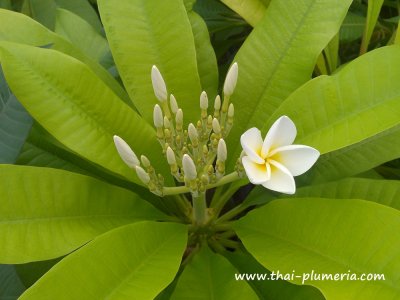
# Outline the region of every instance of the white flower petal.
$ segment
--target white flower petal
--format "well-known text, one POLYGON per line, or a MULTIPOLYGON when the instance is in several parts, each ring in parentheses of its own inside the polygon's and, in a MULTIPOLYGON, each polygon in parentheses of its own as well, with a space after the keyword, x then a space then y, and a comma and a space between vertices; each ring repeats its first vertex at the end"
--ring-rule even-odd
POLYGON ((293 176, 297 176, 302 174, 309 170, 314 164, 317 160, 320 154, 319 151, 311 147, 303 145, 290 145, 288 146, 284 146, 273 150, 270 157, 274 160, 285 166, 290 172, 293 176))
POLYGON ((260 164, 266 163, 264 159, 260 157, 261 148, 263 143, 260 130, 254 127, 248 130, 244 133, 242 135, 240 139, 241 144, 245 152, 253 162, 260 164))
POLYGON ((286 116, 282 116, 272 125, 267 134, 262 147, 261 156, 265 157, 271 149, 274 149, 279 147, 286 146, 292 144, 295 139, 297 132, 295 125, 291 119, 286 116))
POLYGON ((246 174, 249 179, 250 182, 254 184, 260 184, 264 183, 270 179, 270 169, 268 164, 268 168, 265 163, 263 164, 258 164, 253 161, 249 156, 244 156, 242 159, 243 166, 245 170, 246 174))
POLYGON ((269 161, 271 168, 271 179, 261 185, 271 190, 283 193, 290 194, 294 194, 296 189, 295 183, 294 179, 292 175, 284 166, 273 160, 269 161))

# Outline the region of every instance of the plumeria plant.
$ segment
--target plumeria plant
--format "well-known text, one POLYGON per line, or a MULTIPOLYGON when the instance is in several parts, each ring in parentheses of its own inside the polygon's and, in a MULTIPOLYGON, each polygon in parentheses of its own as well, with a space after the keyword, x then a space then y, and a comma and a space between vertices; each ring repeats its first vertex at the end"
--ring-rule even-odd
MULTIPOLYGON (((0 142, 0 196, 0 278, 10 278, 21 299, 375 299, 397 299, 400 295, 399 267, 400 263, 400 182, 383 177, 376 167, 400 157, 400 39, 395 34, 387 46, 367 51, 382 1, 369 1, 365 29, 361 37, 360 56, 338 69, 339 30, 348 17, 351 0, 257 1, 222 1, 239 15, 253 28, 230 62, 226 73, 218 65, 208 29, 212 30, 196 12, 196 1, 128 0, 97 0, 100 20, 91 6, 73 7, 60 0, 53 0, 51 19, 31 14, 44 25, 23 14, 0 8, 0 61, 6 82, 1 80, 0 127, 8 134, 0 142), (322 273, 333 280, 321 280, 322 273), (359 280, 363 274, 372 280, 359 280)), ((10 291, 0 282, 0 296, 10 296, 10 291)), ((37 4, 33 2, 20 7, 26 13, 37 4)))

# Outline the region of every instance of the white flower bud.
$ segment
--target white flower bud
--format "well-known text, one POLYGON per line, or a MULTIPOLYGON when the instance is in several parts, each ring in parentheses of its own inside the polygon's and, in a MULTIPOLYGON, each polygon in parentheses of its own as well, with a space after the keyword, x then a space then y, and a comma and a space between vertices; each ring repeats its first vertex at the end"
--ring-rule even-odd
POLYGON ((196 128, 195 127, 191 122, 188 127, 188 134, 191 141, 193 144, 196 140, 197 142, 198 137, 198 133, 196 128))
POLYGON ((167 91, 165 82, 160 72, 157 67, 153 65, 151 73, 152 85, 153 85, 154 93, 157 98, 160 102, 163 102, 167 100, 167 91))
POLYGON ((182 109, 178 109, 178 110, 175 117, 176 124, 182 125, 183 123, 183 113, 182 109))
POLYGON ((221 106, 221 99, 219 95, 217 95, 215 99, 214 105, 214 109, 217 111, 220 110, 221 106))
POLYGON ((154 125, 156 128, 162 128, 163 126, 163 116, 161 107, 157 104, 154 107, 153 113, 153 117, 154 125))
POLYGON ((168 147, 166 151, 167 160, 169 165, 174 165, 176 164, 176 160, 174 152, 171 147, 168 147))
POLYGON ((147 185, 150 181, 150 177, 148 173, 142 168, 140 166, 136 166, 136 173, 139 178, 143 183, 147 185))
POLYGON ((225 96, 229 96, 232 95, 236 85, 238 76, 238 64, 235 62, 230 68, 227 73, 225 81, 223 91, 224 89, 224 94, 225 96))
POLYGON ((149 160, 145 155, 141 155, 141 161, 144 167, 147 168, 151 166, 151 164, 149 160))
POLYGON ((225 141, 222 139, 220 139, 218 144, 217 155, 217 159, 222 162, 226 161, 227 157, 227 149, 225 141))
POLYGON ((170 123, 169 119, 165 116, 164 117, 164 121, 163 124, 164 122, 164 127, 168 129, 170 128, 170 123))
POLYGON ((206 92, 204 91, 203 91, 200 96, 200 108, 203 110, 207 110, 208 106, 208 97, 206 92))
POLYGON ((129 167, 133 168, 139 165, 140 165, 140 163, 137 157, 130 147, 123 139, 116 135, 114 135, 113 139, 117 150, 121 158, 129 167))
POLYGON ((192 159, 188 154, 185 154, 183 155, 182 164, 184 172, 184 176, 189 180, 195 180, 197 177, 197 173, 195 165, 192 159))
POLYGON ((228 112, 228 117, 233 118, 234 114, 234 106, 232 103, 229 105, 228 112))
POLYGON ((213 130, 216 134, 219 134, 221 131, 221 129, 218 119, 214 118, 212 122, 212 126, 213 130))
POLYGON ((171 94, 170 97, 170 104, 171 110, 173 114, 176 114, 179 108, 175 97, 173 97, 175 96, 171 94))

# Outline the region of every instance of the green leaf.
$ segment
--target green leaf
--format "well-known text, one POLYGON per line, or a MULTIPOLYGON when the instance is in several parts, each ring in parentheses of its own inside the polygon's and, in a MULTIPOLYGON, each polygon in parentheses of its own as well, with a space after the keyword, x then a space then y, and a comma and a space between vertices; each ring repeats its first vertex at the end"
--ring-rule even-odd
POLYGON ((201 91, 200 81, 197 66, 193 34, 183 2, 176 0, 171 1, 157 0, 153 1, 141 0, 100 0, 98 3, 100 12, 112 53, 124 84, 129 94, 142 116, 152 124, 153 108, 157 101, 153 91, 151 80, 151 71, 152 65, 156 65, 164 78, 169 92, 175 95, 179 105, 183 110, 185 119, 193 121, 199 119, 199 98, 201 91))
POLYGON ((21 281, 13 265, 0 265, 0 299, 16 299, 25 291, 25 287, 21 281))
POLYGON ((245 281, 235 281, 235 275, 238 271, 231 265, 227 259, 220 255, 213 253, 208 247, 203 247, 199 252, 195 254, 190 262, 186 266, 178 281, 177 285, 172 295, 171 300, 202 299, 206 300, 211 299, 225 300, 236 299, 258 299, 255 293, 245 281))
POLYGON ((0 163, 15 163, 16 160, 21 150, 27 136, 32 125, 32 119, 23 107, 9 89, 0 67, 0 163))
POLYGON ((345 177, 353 176, 378 166, 386 162, 400 157, 400 126, 398 125, 390 129, 382 132, 360 142, 332 152, 327 153, 321 156, 314 167, 300 178, 304 184, 319 183, 341 179, 345 177))
POLYGON ((377 22, 381 8, 383 4, 384 0, 369 0, 368 3, 368 9, 366 23, 364 32, 360 49, 360 54, 363 54, 367 52, 369 43, 373 32, 377 22))
POLYGON ((2 179, 0 187, 0 194, 4 196, 0 210, 0 263, 23 263, 33 261, 50 259, 69 253, 98 235, 113 228, 139 220, 154 219, 161 219, 164 215, 133 193, 86 176, 54 169, 7 165, 0 165, 0 175, 2 179))
POLYGON ((66 9, 79 16, 85 20, 89 23, 99 32, 102 28, 100 21, 95 11, 91 5, 85 0, 25 0, 22 8, 22 12, 30 16, 51 30, 54 30, 56 18, 56 11, 58 7, 61 8, 66 9))
POLYGON ((222 2, 238 14, 249 23, 253 27, 260 23, 266 13, 267 7, 263 2, 270 2, 265 0, 249 0, 245 1, 233 0, 220 0, 222 2))
POLYGON ((305 197, 331 198, 342 199, 362 199, 372 201, 395 208, 400 210, 400 181, 394 180, 383 180, 360 178, 348 178, 330 183, 315 185, 298 189, 294 197, 304 198, 305 197))
MULTIPOLYGON (((278 280, 259 280, 255 279, 253 280, 249 279, 247 282, 255 291, 260 299, 265 300, 274 300, 278 299, 283 300, 326 300, 318 290, 309 286, 299 286, 280 279, 278 280)), ((229 252, 227 251, 224 255, 237 269, 242 274, 247 274, 251 276, 258 273, 260 277, 264 275, 270 276, 271 272, 258 263, 248 252, 241 251, 229 252)))
POLYGON ((103 29, 97 13, 93 7, 89 4, 87 0, 55 0, 57 7, 62 8, 68 10, 77 15, 83 19, 90 24, 93 28, 99 32, 101 32, 103 29))
POLYGON ((191 24, 194 37, 196 52, 197 66, 200 78, 202 89, 207 92, 210 102, 210 106, 212 106, 213 100, 215 98, 218 88, 218 70, 216 56, 210 41, 210 38, 207 26, 203 20, 198 14, 193 11, 188 11, 188 17, 191 24))
POLYGON ((170 223, 140 222, 115 229, 99 237, 64 259, 53 268, 33 286, 24 293, 20 299, 130 299, 152 299, 172 281, 178 269, 186 246, 187 232, 186 226, 170 223))
POLYGON ((92 26, 83 19, 67 10, 61 9, 57 9, 55 31, 56 33, 65 38, 78 48, 87 56, 98 62, 108 53, 109 49, 106 39, 99 34, 92 26))
POLYGON ((25 0, 21 11, 25 14, 31 17, 51 30, 54 30, 55 16, 56 4, 54 0, 25 0))
POLYGON ((313 146, 323 154, 361 141, 390 128, 400 123, 400 91, 396 82, 400 80, 400 46, 390 46, 377 49, 351 62, 333 76, 321 76, 312 80, 294 92, 268 120, 265 130, 278 118, 282 115, 288 115, 296 124, 298 133, 296 142, 302 144, 313 146))
POLYGON ((270 270, 278 271, 282 274, 295 272, 300 278, 294 276, 291 282, 298 284, 302 283, 302 274, 314 272, 320 274, 350 274, 355 273, 359 276, 370 273, 384 274, 386 280, 368 281, 330 280, 315 280, 303 282, 319 288, 327 299, 397 299, 400 295, 400 279, 398 272, 400 265, 400 255, 398 250, 400 246, 400 212, 392 208, 367 201, 350 199, 323 199, 315 198, 305 199, 298 198, 276 200, 263 207, 252 212, 237 222, 235 228, 246 249, 264 266, 270 270))
POLYGON ((87 64, 98 77, 106 84, 122 99, 126 102, 131 103, 129 97, 121 86, 101 65, 84 55, 79 49, 63 38, 49 30, 25 15, 7 10, 0 9, 0 41, 6 41, 19 43, 28 45, 37 46, 52 45, 53 49, 60 51, 77 59, 87 64))
POLYGON ((340 33, 339 34, 341 43, 342 42, 351 42, 358 39, 362 37, 366 21, 366 20, 365 16, 364 16, 350 12, 348 12, 340 29, 340 33))
POLYGON ((131 169, 123 163, 116 150, 113 141, 113 134, 122 136, 138 155, 144 154, 148 155, 154 166, 168 175, 169 169, 165 160, 157 151, 159 144, 156 138, 154 129, 147 123, 134 111, 126 105, 83 64, 73 58, 53 50, 9 43, 2 43, 0 47, 1 59, 6 77, 14 93, 29 112, 46 130, 63 144, 81 156, 115 173, 131 179, 138 183, 142 184, 131 169))
POLYGON ((235 106, 235 123, 230 134, 228 149, 231 154, 230 164, 232 168, 241 151, 241 147, 238 142, 240 135, 249 128, 254 126, 260 128, 265 126, 266 121, 285 99, 296 89, 310 79, 318 56, 337 32, 352 0, 336 1, 325 1, 308 0, 302 1, 290 0, 288 1, 272 1, 268 8, 264 19, 256 26, 239 51, 235 59, 239 66, 239 73, 237 87, 231 99, 235 106))

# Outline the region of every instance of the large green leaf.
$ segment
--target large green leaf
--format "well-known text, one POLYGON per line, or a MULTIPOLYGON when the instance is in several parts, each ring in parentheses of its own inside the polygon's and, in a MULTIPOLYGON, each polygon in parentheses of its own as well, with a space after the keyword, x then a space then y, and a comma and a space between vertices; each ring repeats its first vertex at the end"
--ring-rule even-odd
POLYGON ((256 26, 239 51, 235 59, 239 66, 239 73, 236 91, 232 96, 232 101, 235 106, 235 124, 230 135, 228 149, 231 154, 230 161, 232 167, 241 151, 238 141, 241 134, 250 127, 256 127, 261 128, 265 125, 266 121, 282 102, 296 89, 310 79, 317 59, 321 52, 337 32, 352 0, 306 0, 302 1, 294 0, 287 1, 271 1, 263 20, 256 26))
POLYGON ((138 299, 143 300, 152 299, 172 281, 179 268, 182 256, 186 246, 187 232, 186 226, 169 223, 141 222, 122 227, 109 232, 99 237, 64 259, 52 269, 34 285, 24 293, 20 299, 83 299, 92 300, 103 299, 138 299))
POLYGON ((227 6, 237 13, 251 25, 254 27, 262 20, 266 12, 267 6, 269 1, 265 0, 245 0, 247 1, 239 0, 220 0, 227 6))
POLYGON ((210 100, 210 104, 212 104, 212 101, 216 95, 218 88, 218 70, 216 57, 210 41, 210 38, 207 26, 203 20, 196 12, 192 11, 188 11, 188 17, 191 24, 194 37, 196 52, 197 66, 201 82, 202 90, 206 91, 210 100))
POLYGON ((398 250, 400 246, 400 212, 392 208, 368 201, 350 199, 295 198, 297 199, 282 199, 274 201, 265 206, 250 213, 236 224, 235 229, 246 248, 262 265, 271 270, 292 274, 294 269, 299 278, 294 275, 292 282, 301 285, 303 274, 322 273, 332 276, 336 274, 349 274, 356 273, 358 278, 363 274, 375 273, 384 275, 385 280, 368 281, 332 280, 316 280, 304 282, 319 288, 326 298, 331 299, 396 299, 400 297, 400 279, 398 272, 400 265, 400 254, 398 250))
POLYGON ((114 134, 119 135, 127 141, 138 155, 147 154, 159 171, 170 170, 166 162, 157 150, 159 148, 154 129, 142 119, 139 115, 126 105, 83 64, 73 58, 53 50, 9 43, 1 43, 0 48, 1 60, 6 78, 15 94, 28 111, 46 130, 66 146, 83 157, 113 172, 140 182, 132 170, 123 163, 116 150, 112 138, 114 134))
POLYGON ((15 163, 16 160, 21 150, 27 136, 32 125, 32 119, 30 116, 9 89, 9 88, 5 81, 2 71, 0 67, 0 163, 15 163))
POLYGON ((296 124, 298 133, 296 142, 316 147, 322 154, 359 142, 394 126, 400 123, 400 91, 397 84, 400 79, 400 46, 390 46, 377 49, 351 62, 333 76, 321 76, 305 84, 290 96, 269 119, 264 129, 267 129, 280 115, 288 115, 296 124))
POLYGON ((87 0, 55 0, 56 3, 58 7, 64 9, 68 10, 77 15, 83 19, 90 24, 99 32, 103 30, 99 17, 95 9, 90 4, 87 0))
POLYGON ((179 0, 166 1, 162 0, 100 0, 98 3, 100 12, 112 53, 124 84, 131 98, 144 118, 152 123, 152 116, 153 108, 157 101, 154 95, 150 75, 152 65, 156 65, 164 77, 169 92, 175 95, 184 113, 186 119, 195 122, 199 117, 198 105, 201 88, 196 59, 196 52, 193 35, 184 4, 179 0))
POLYGON ((362 199, 372 201, 395 208, 400 210, 400 181, 394 180, 383 180, 360 178, 349 178, 333 182, 305 187, 298 189, 294 197, 298 197, 302 198, 307 197, 333 198, 340 199, 348 199, 352 198, 357 199, 362 199))
POLYGON ((100 234, 115 227, 140 220, 163 218, 163 214, 159 212, 149 204, 131 192, 102 182, 86 176, 54 169, 7 165, 0 165, 0 193, 2 197, 2 203, 0 209, 0 263, 21 263, 38 260, 51 259, 68 253, 100 234))
MULTIPOLYGON (((391 180, 363 178, 348 178, 340 180, 326 183, 316 184, 299 188, 292 197, 298 198, 311 197, 346 199, 360 199, 372 201, 398 209, 400 209, 400 182, 396 180, 391 180)), ((284 198, 288 195, 273 195, 264 188, 260 186, 256 186, 251 192, 245 200, 244 205, 247 207, 254 205, 263 205, 277 198, 277 197, 284 198)))
POLYGON ((116 80, 101 66, 96 62, 86 56, 83 52, 66 40, 25 15, 7 10, 0 9, 0 40, 36 46, 40 46, 51 45, 53 49, 57 50, 76 58, 89 66, 96 74, 105 83, 123 100, 131 103, 127 94, 116 80))
POLYGON ((363 37, 360 49, 360 54, 367 52, 369 43, 373 32, 377 22, 381 8, 383 4, 384 0, 369 0, 368 3, 368 9, 367 16, 364 33, 363 32, 363 37))
POLYGON ((220 300, 241 299, 258 299, 255 293, 245 281, 239 281, 235 280, 236 269, 231 265, 227 259, 220 255, 213 253, 208 247, 204 247, 195 254, 191 261, 186 265, 184 270, 179 279, 171 298, 173 300, 179 300, 194 299, 203 300, 216 299, 220 300))
POLYGON ((247 274, 247 281, 257 294, 260 300, 266 300, 326 300, 319 291, 319 290, 310 286, 299 286, 288 282, 281 279, 277 280, 258 280, 257 275, 261 277, 264 276, 266 277, 271 275, 270 271, 266 269, 253 258, 248 252, 238 250, 234 252, 227 251, 224 254, 237 269, 242 274, 247 274), (253 276, 254 279, 249 279, 253 276))
POLYGON ((301 177, 301 181, 305 184, 326 182, 356 175, 378 166, 386 162, 400 157, 400 124, 390 129, 382 132, 360 142, 332 152, 322 155, 315 165, 311 170, 301 177))
POLYGON ((95 61, 99 61, 108 53, 109 49, 106 39, 102 36, 88 23, 83 19, 67 10, 61 9, 57 9, 56 19, 55 32, 68 40, 83 52, 86 56, 91 58, 95 61))

